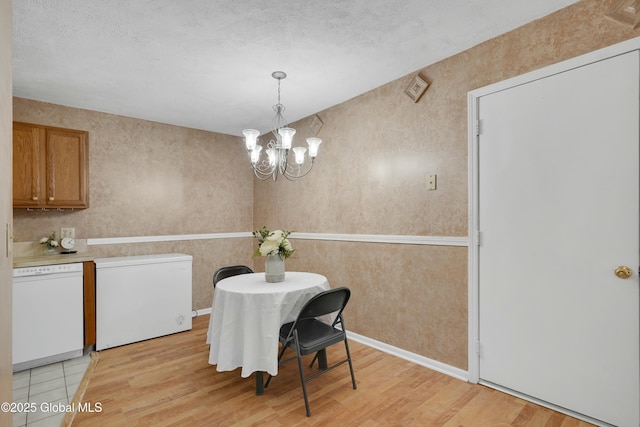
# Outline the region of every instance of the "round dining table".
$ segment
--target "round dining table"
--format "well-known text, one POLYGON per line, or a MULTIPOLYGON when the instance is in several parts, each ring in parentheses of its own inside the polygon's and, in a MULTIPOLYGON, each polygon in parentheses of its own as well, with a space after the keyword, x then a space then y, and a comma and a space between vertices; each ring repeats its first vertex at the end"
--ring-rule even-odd
POLYGON ((262 372, 277 375, 278 366, 279 328, 286 323, 295 320, 302 307, 316 294, 331 289, 325 276, 319 274, 306 272, 286 272, 285 281, 277 283, 266 282, 264 273, 243 274, 225 278, 217 283, 214 292, 214 298, 206 342, 210 345, 209 363, 216 366, 216 371, 231 371, 241 367, 241 375, 244 379, 256 371, 256 394, 262 394, 262 372))

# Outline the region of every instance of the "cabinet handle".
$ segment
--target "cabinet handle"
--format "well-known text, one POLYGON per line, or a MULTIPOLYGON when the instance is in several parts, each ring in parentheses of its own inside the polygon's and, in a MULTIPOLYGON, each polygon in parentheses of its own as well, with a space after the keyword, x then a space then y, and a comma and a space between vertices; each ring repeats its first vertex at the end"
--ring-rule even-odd
POLYGON ((49 201, 54 201, 54 197, 49 197, 49 201))
POLYGON ((33 196, 32 199, 34 201, 38 201, 38 197, 37 196, 33 196))

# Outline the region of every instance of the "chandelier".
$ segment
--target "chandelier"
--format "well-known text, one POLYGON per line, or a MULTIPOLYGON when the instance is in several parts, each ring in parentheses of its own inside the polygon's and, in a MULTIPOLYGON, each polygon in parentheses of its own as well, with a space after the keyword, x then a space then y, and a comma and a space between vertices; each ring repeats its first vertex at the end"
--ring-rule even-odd
POLYGON ((262 180, 272 178, 275 182, 280 174, 291 181, 304 177, 311 171, 318 153, 319 146, 323 141, 319 138, 313 137, 307 138, 309 161, 306 160, 307 147, 292 147, 293 139, 296 130, 288 126, 283 114, 285 108, 280 101, 280 82, 287 76, 285 72, 276 71, 272 73, 272 77, 277 80, 277 88, 278 102, 273 107, 276 114, 272 123, 272 130, 273 138, 267 144, 263 152, 263 146, 258 144, 259 131, 254 129, 246 129, 242 131, 252 167, 256 177, 262 180), (294 158, 290 159, 291 150, 294 158), (261 155, 266 152, 266 156, 261 155), (307 166, 303 168, 306 162, 307 166))

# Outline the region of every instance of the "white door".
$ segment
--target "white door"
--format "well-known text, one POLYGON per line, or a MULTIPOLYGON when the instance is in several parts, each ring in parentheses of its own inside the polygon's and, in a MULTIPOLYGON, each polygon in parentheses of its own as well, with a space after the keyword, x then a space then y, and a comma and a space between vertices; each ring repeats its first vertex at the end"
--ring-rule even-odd
POLYGON ((640 424, 639 283, 639 118, 639 52, 634 51, 479 97, 478 178, 478 225, 480 245, 478 251, 479 381, 494 384, 614 425, 636 427, 640 424), (613 272, 620 266, 629 266, 634 274, 628 279, 618 278, 613 272))

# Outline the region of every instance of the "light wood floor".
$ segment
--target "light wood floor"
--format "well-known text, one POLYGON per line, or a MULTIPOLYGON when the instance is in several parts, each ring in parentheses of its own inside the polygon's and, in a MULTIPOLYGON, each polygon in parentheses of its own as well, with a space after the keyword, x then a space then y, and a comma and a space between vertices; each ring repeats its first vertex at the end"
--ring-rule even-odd
MULTIPOLYGON (((256 396, 254 378, 241 379, 239 369, 232 372, 216 372, 215 367, 208 364, 208 346, 205 342, 209 316, 195 317, 191 331, 99 352, 94 369, 86 374, 87 388, 80 400, 84 405, 102 403, 102 412, 80 412, 73 418, 72 427, 95 426, 283 426, 488 426, 585 426, 589 424, 486 387, 467 383, 351 341, 350 345, 358 388, 352 389, 347 365, 342 365, 308 384, 312 417, 306 417, 296 363, 290 363, 281 368, 263 396, 256 396)), ((328 351, 329 361, 342 356, 344 347, 338 344, 328 351)))

